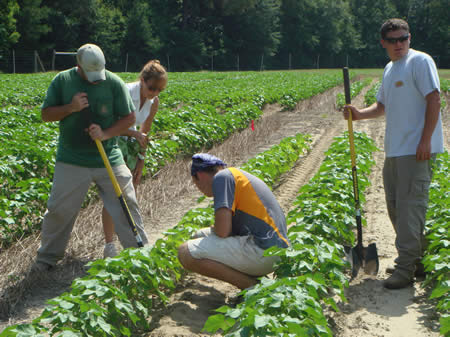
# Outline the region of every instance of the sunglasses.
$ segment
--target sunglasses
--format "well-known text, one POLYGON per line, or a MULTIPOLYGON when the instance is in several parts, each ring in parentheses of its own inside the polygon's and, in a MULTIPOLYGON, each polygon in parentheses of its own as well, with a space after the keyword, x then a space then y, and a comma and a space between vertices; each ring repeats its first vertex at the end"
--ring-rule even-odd
POLYGON ((398 42, 402 42, 402 43, 409 39, 409 34, 406 34, 404 35, 396 38, 392 37, 387 37, 383 39, 385 41, 391 44, 394 44, 398 42))
POLYGON ((145 82, 144 81, 145 85, 149 91, 156 91, 160 92, 164 91, 165 88, 162 88, 154 86, 150 86, 145 82))

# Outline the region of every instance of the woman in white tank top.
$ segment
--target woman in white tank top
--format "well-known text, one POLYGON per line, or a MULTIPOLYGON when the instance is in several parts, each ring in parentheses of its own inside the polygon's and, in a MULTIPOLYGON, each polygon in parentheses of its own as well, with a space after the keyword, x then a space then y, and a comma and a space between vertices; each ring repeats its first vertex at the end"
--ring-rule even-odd
MULTIPOLYGON (((136 119, 136 123, 121 135, 124 137, 119 137, 119 145, 123 154, 126 163, 133 175, 133 184, 137 193, 137 187, 140 182, 144 165, 147 143, 148 145, 148 132, 150 132, 151 126, 158 109, 159 103, 159 93, 165 89, 168 80, 167 73, 165 69, 158 60, 151 60, 142 68, 138 81, 126 84, 136 109, 135 111, 136 119)), ((114 228, 114 224, 112 218, 105 208, 102 209, 102 219, 105 238, 104 257, 112 257, 118 254, 113 242, 114 228)))

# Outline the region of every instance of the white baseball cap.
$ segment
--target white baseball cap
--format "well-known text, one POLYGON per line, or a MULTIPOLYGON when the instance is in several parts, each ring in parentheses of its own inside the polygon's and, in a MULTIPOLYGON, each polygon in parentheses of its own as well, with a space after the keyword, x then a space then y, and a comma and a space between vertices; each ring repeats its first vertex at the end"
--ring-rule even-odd
POLYGON ((97 45, 91 44, 85 44, 78 49, 77 54, 77 60, 78 64, 82 69, 86 76, 89 82, 94 82, 101 81, 106 79, 105 74, 105 59, 104 55, 102 51, 97 45))

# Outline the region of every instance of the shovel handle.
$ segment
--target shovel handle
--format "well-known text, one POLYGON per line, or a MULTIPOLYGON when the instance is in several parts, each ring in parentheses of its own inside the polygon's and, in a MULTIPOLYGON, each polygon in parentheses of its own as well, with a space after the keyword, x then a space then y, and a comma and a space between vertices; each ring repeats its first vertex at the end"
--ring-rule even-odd
POLYGON ((123 197, 121 189, 115 176, 101 141, 98 139, 94 139, 107 171, 114 188, 116 195, 118 198, 126 217, 136 239, 138 247, 143 247, 143 243, 141 237, 137 231, 137 228, 130 211, 124 198, 123 197))
MULTIPOLYGON (((352 171, 353 190, 354 194, 355 208, 357 228, 357 243, 358 247, 361 251, 361 257, 362 255, 362 224, 360 206, 359 194, 357 173, 356 162, 356 155, 355 150, 353 129, 352 122, 352 116, 351 109, 347 108, 349 114, 348 121, 348 127, 350 148, 352 171)), ((343 68, 344 84, 345 98, 346 104, 351 104, 349 73, 347 66, 343 68)))
MULTIPOLYGON (((352 168, 356 167, 356 156, 355 152, 354 139, 352 121, 352 114, 351 109, 347 108, 347 112, 349 113, 348 120, 349 139, 351 156, 352 168)), ((352 103, 351 102, 350 85, 349 76, 349 72, 347 67, 344 67, 343 70, 344 81, 345 101, 347 105, 352 103)))

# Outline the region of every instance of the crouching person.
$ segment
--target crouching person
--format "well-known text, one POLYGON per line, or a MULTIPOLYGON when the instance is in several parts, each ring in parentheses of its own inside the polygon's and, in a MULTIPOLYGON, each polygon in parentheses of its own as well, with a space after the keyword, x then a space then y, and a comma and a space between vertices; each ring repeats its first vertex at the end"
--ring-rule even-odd
POLYGON ((215 222, 213 226, 199 231, 194 238, 179 246, 178 257, 181 263, 187 270, 227 282, 241 289, 251 287, 257 283, 257 278, 273 271, 273 265, 278 257, 263 257, 264 250, 273 246, 288 247, 286 223, 284 214, 274 195, 266 184, 258 178, 238 168, 226 168, 226 164, 218 158, 208 154, 200 153, 192 157, 191 175, 194 183, 201 192, 207 196, 214 198, 215 222))

